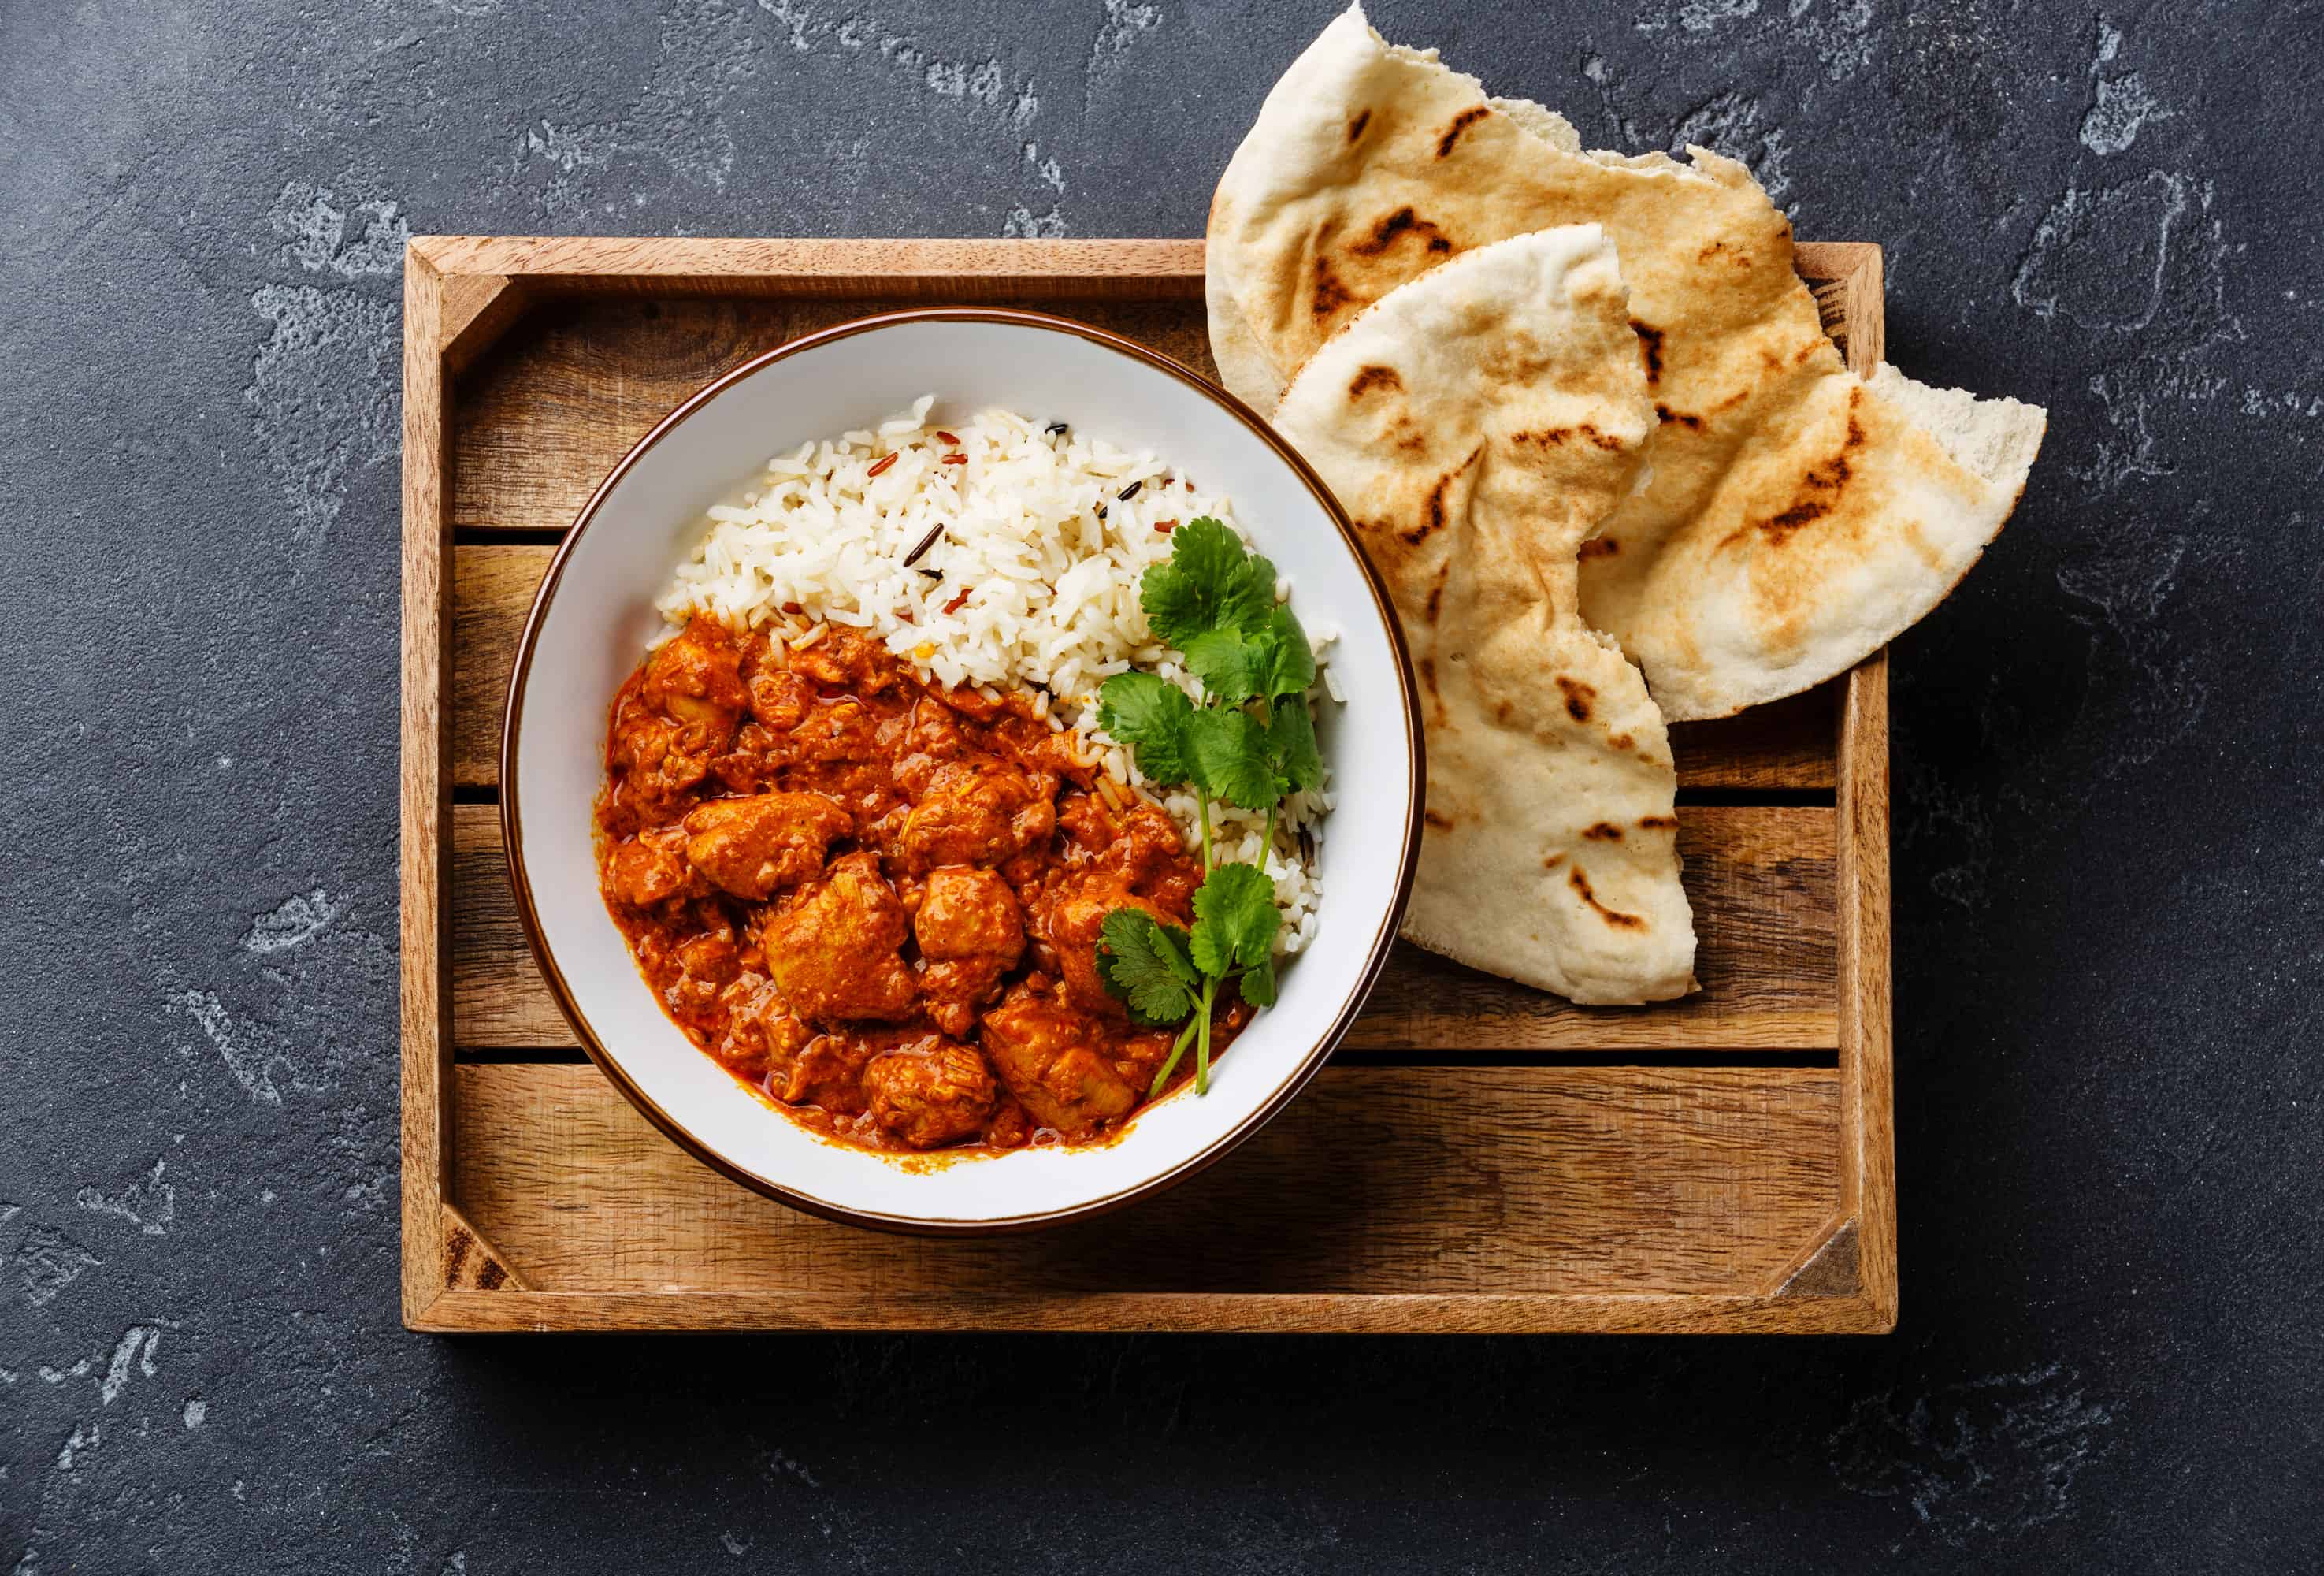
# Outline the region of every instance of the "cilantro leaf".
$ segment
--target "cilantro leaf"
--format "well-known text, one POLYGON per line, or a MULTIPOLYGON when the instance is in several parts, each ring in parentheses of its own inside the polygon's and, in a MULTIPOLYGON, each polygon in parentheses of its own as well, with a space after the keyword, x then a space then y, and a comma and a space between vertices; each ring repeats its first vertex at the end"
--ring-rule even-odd
POLYGON ((1272 764, 1268 737, 1255 718, 1241 709, 1209 709, 1193 711, 1187 725, 1188 760, 1193 781, 1204 793, 1249 810, 1264 811, 1283 797, 1287 786, 1272 764))
POLYGON ((1277 703, 1268 731, 1271 765, 1294 790, 1312 790, 1322 786, 1323 769, 1307 703, 1304 698, 1296 696, 1277 703))
POLYGON ((1255 674, 1259 689, 1271 699, 1302 695, 1315 681, 1316 662, 1301 624, 1286 607, 1278 605, 1271 610, 1268 624, 1256 644, 1268 654, 1265 668, 1255 674))
POLYGON ((1272 1006, 1277 999, 1277 981, 1272 957, 1259 964, 1252 966, 1240 976, 1240 989, 1244 1000, 1255 1008, 1272 1006))
POLYGON ((1234 533, 1214 518, 1202 515, 1174 532, 1172 559, 1148 566, 1141 579, 1140 604, 1154 632, 1167 644, 1184 650, 1201 634, 1217 629, 1250 634, 1264 626, 1275 605, 1273 565, 1263 557, 1250 554, 1234 533))
POLYGON ((1190 773, 1186 730, 1194 710, 1183 689, 1158 675, 1141 672, 1125 672, 1107 678, 1100 691, 1099 726, 1115 740, 1132 748, 1140 772, 1157 786, 1172 786, 1187 782, 1190 773))
POLYGON ((1107 992, 1125 1003, 1132 1017, 1147 1027, 1166 1027, 1179 1024, 1197 1009, 1199 978, 1188 955, 1187 932, 1165 925, 1142 909, 1121 908, 1108 914, 1102 923, 1097 950, 1098 972, 1107 992))
POLYGON ((1273 884, 1258 866, 1225 863, 1213 868, 1194 897, 1195 922, 1191 935, 1192 958, 1196 965, 1212 977, 1222 977, 1237 967, 1254 968, 1267 963, 1282 918, 1276 905, 1273 884))
POLYGON ((1272 659, 1264 645, 1229 630, 1208 630, 1194 637, 1185 647, 1186 667, 1202 681, 1209 695, 1228 705, 1240 705, 1258 696, 1264 687, 1272 659))

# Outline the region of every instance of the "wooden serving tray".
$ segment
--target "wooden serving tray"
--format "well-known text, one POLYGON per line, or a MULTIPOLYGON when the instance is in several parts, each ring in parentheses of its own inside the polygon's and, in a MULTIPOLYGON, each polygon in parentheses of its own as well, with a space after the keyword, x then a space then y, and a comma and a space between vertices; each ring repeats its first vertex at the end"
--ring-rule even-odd
MULTIPOLYGON (((1300 1098, 1236 1153, 1176 1190, 1114 1215, 1029 1238, 912 1240, 819 1221, 746 1191, 696 1162, 647 1126, 586 1059, 535 971, 512 911, 496 822, 496 751, 509 664, 521 624, 554 545, 597 483, 645 431, 707 380, 804 331, 899 304, 1001 301, 1087 318, 1209 372, 1199 241, 729 241, 419 237, 408 250, 405 296, 402 867, 402 1316, 425 1330, 750 1328, 1877 1332, 1893 1329, 1898 1308, 1892 1146, 1886 658, 1808 695, 1717 723, 1675 727, 1685 877, 1701 940, 1699 995, 1654 1009, 1583 1009, 1401 946, 1343 1050, 1300 1098)), ((1852 367, 1867 373, 1880 356, 1882 257, 1876 246, 1819 244, 1796 255, 1852 367)))

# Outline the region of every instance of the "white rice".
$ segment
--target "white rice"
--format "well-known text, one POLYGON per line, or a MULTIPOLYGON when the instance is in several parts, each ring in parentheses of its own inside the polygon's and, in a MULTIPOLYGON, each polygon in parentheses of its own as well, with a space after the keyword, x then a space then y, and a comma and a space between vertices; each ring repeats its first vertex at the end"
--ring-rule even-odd
MULTIPOLYGON (((1146 790, 1130 754, 1095 728, 1098 691, 1105 678, 1135 666, 1164 675, 1199 699, 1201 683, 1184 670, 1182 654, 1157 642, 1138 605, 1144 568, 1171 555, 1171 535, 1156 526, 1209 515, 1240 532, 1228 496, 1205 493, 1148 451, 1132 452, 1003 410, 984 410, 964 423, 931 422, 932 394, 871 431, 857 431, 774 457, 733 503, 711 508, 702 542, 656 605, 673 632, 695 615, 798 643, 821 621, 864 629, 920 672, 945 685, 1028 691, 1056 728, 1083 727, 1088 754, 1116 779, 1146 790)), ((1321 885, 1300 839, 1313 850, 1332 797, 1327 789, 1295 794, 1282 806, 1264 863, 1286 916, 1277 950, 1298 952, 1313 939, 1321 885)), ((1213 852, 1219 860, 1259 863, 1264 816, 1213 803, 1213 852)), ((1157 799, 1196 844, 1197 805, 1183 788, 1157 799)), ((1323 659, 1333 633, 1308 624, 1320 667, 1311 703, 1338 697, 1323 659)))

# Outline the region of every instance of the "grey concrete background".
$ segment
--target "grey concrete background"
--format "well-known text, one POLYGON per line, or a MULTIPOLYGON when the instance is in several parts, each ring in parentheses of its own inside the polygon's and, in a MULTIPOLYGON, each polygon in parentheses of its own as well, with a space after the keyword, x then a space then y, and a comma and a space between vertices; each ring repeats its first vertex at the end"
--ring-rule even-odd
POLYGON ((445 1341, 396 1326, 395 640, 399 255, 407 232, 1188 235, 1263 89, 1328 15, 1328 4, 697 0, 537 8, 508 0, 204 0, 113 6, 0 4, 0 1567, 16 1571, 1188 1569, 2315 1571, 2324 1560, 2319 1027, 2323 401, 2319 162, 2306 154, 2324 51, 2318 5, 1705 0, 1443 6, 1381 0, 1384 27, 1572 115, 1594 144, 1709 143, 1748 160, 1808 236, 1886 243, 1891 357, 1921 376, 2047 403, 2052 436, 2022 510, 1981 569, 1896 652, 1896 897, 1904 1329, 1869 1342, 843 1338, 445 1341))

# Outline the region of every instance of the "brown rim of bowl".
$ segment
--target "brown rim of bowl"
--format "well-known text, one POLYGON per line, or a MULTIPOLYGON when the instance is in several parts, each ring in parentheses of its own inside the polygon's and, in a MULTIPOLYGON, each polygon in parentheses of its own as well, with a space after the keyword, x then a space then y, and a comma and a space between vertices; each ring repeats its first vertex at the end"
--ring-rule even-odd
POLYGON ((1341 505, 1309 465, 1249 406, 1183 364, 1118 334, 1065 317, 1015 308, 937 307, 881 313, 833 326, 780 345, 708 383, 657 423, 611 470, 583 506, 548 567, 522 629, 505 700, 500 756, 499 816, 514 903, 529 947, 560 1010, 599 1071, 656 1127, 699 1162, 752 1191, 811 1215, 845 1224, 912 1236, 971 1237, 1027 1232, 1102 1215, 1171 1188, 1211 1165, 1255 1133, 1305 1087, 1344 1036, 1373 989, 1400 927, 1416 877, 1425 780, 1425 746, 1408 649, 1391 600, 1341 505), (1154 368, 1190 386, 1240 421, 1292 469, 1330 518, 1364 577, 1395 656, 1412 768, 1403 850, 1394 895, 1351 997, 1286 1080, 1244 1120, 1212 1144, 1168 1170, 1085 1204, 992 1220, 949 1220, 879 1214, 844 1208, 774 1183, 715 1154, 635 1084, 605 1049, 577 1006, 541 930, 523 857, 517 804, 519 699, 525 688, 541 624, 571 552, 608 496, 641 457, 698 409, 730 387, 779 360, 848 338, 893 326, 933 320, 997 323, 1073 335, 1154 368))

